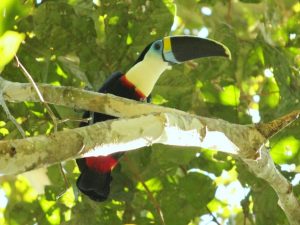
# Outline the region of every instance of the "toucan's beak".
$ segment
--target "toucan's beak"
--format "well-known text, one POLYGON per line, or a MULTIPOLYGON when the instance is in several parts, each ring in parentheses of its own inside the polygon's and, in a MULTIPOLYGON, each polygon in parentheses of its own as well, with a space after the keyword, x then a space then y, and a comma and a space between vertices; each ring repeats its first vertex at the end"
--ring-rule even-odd
POLYGON ((190 60, 203 57, 218 56, 226 57, 231 59, 231 54, 228 48, 222 44, 216 41, 192 36, 171 36, 163 38, 163 57, 165 61, 172 63, 181 63, 190 60))

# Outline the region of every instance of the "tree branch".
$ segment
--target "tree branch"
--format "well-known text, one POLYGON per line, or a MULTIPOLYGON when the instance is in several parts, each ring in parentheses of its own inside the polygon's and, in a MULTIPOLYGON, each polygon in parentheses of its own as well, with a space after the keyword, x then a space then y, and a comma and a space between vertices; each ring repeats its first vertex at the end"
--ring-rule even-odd
POLYGON ((23 138, 27 137, 26 136, 25 132, 21 125, 19 124, 15 118, 11 113, 3 98, 3 96, 0 90, 0 105, 1 105, 3 109, 6 114, 7 118, 12 122, 20 133, 23 138))
MULTIPOLYGON (((136 101, 124 98, 109 94, 98 93, 72 87, 55 86, 47 84, 38 84, 38 88, 43 96, 46 103, 64 106, 78 109, 78 108, 90 111, 103 113, 117 117, 129 117, 158 112, 170 112, 182 115, 190 115, 187 113, 179 110, 136 101)), ((40 99, 30 83, 26 83, 10 82, 0 77, 0 86, 2 89, 4 100, 11 102, 23 102, 25 101, 40 102, 40 99)), ((279 131, 287 126, 296 119, 300 113, 299 109, 273 121, 266 123, 260 123, 255 125, 255 128, 267 139, 273 136, 279 131)))
MULTIPOLYGON (((71 87, 55 86, 47 84, 38 84, 39 89, 44 98, 45 102, 52 104, 64 106, 72 108, 80 109, 107 114, 117 117, 129 117, 156 112, 175 112, 179 114, 188 114, 179 110, 177 110, 141 102, 115 96, 110 94, 106 94, 88 91, 82 89, 71 87)), ((7 81, 0 77, 0 87, 2 87, 4 100, 11 102, 22 102, 26 101, 39 102, 41 101, 30 83, 20 83, 7 81)))
POLYGON ((50 136, 43 135, 22 139, 0 141, 0 173, 9 174, 16 174, 36 168, 46 166, 66 160, 86 156, 91 156, 106 155, 122 151, 127 151, 158 143, 169 145, 184 146, 194 146, 219 150, 227 153, 236 154, 244 158, 250 158, 254 159, 257 155, 257 150, 264 141, 264 137, 252 127, 232 124, 222 120, 212 119, 190 115, 178 115, 174 113, 155 113, 131 118, 126 118, 106 121, 89 126, 57 132, 49 135, 50 136))
POLYGON ((256 160, 251 160, 243 158, 243 160, 249 167, 252 172, 257 176, 263 179, 269 183, 275 191, 279 199, 278 202, 279 205, 285 213, 291 225, 300 225, 300 204, 298 200, 293 193, 292 186, 289 182, 277 169, 268 151, 264 145, 260 148, 260 158, 256 160))
MULTIPOLYGON (((104 113, 123 118, 101 122, 90 126, 57 132, 47 136, 43 135, 24 139, 0 141, 0 173, 7 174, 15 174, 36 168, 46 166, 66 160, 84 156, 90 156, 105 155, 121 151, 127 151, 158 143, 169 145, 190 146, 213 149, 236 155, 242 159, 257 176, 263 178, 273 187, 279 198, 279 204, 286 214, 290 224, 300 224, 300 205, 293 193, 291 184, 284 178, 276 168, 273 161, 264 145, 268 138, 298 117, 298 112, 290 114, 266 124, 252 125, 242 125, 232 124, 219 119, 212 119, 193 115, 177 110, 134 101, 110 95, 95 93, 74 88, 56 87, 49 85, 38 85, 39 89, 43 95, 46 102, 71 107, 104 113)), ((14 83, 0 79, 0 84, 3 88, 4 99, 8 101, 39 101, 36 93, 29 84, 14 83)))

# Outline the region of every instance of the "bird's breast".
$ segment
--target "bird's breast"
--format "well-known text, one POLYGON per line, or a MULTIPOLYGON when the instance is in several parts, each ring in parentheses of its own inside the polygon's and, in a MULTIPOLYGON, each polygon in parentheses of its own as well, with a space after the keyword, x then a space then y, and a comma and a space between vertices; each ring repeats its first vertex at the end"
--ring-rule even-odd
POLYGON ((120 83, 121 87, 119 88, 122 93, 121 92, 119 96, 128 98, 136 100, 141 101, 145 100, 147 97, 144 93, 137 88, 136 89, 135 85, 130 82, 126 77, 126 75, 123 75, 120 79, 120 83))

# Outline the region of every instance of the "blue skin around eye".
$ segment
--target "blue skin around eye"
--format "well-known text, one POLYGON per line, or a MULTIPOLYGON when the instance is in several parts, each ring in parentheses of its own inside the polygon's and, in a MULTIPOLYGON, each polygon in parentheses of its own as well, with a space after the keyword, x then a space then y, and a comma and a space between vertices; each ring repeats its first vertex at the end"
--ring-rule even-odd
POLYGON ((163 57, 164 61, 171 63, 180 64, 181 62, 176 59, 172 51, 164 52, 163 49, 163 45, 162 40, 157 40, 159 41, 154 42, 150 48, 150 51, 155 53, 158 54, 159 54, 163 57), (159 44, 160 48, 158 50, 157 48, 157 44, 159 44))

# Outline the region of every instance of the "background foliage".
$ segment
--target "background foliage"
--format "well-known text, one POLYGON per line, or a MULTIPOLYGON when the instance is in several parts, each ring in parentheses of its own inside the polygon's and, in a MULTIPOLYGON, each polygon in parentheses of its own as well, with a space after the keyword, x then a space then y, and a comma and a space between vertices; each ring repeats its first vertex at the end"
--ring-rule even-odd
MULTIPOLYGON (((295 0, 176 0, 149 0, 145 1, 129 0, 100 0, 96 1, 72 0, 46 0, 42 1, 24 0, 0 0, 0 66, 1 76, 12 81, 27 82, 13 59, 15 52, 36 82, 72 86, 97 90, 108 76, 116 70, 127 71, 141 50, 150 42, 167 35, 190 34, 213 38, 226 44, 232 52, 232 61, 214 58, 198 60, 177 66, 163 74, 154 91, 152 102, 209 117, 220 118, 234 123, 245 124, 262 121, 269 121, 295 109, 299 109, 300 89, 300 3, 295 0)), ((45 186, 45 194, 39 194, 26 176, 1 176, 0 181, 0 224, 7 224, 144 224, 161 224, 157 211, 162 210, 166 224, 217 224, 216 220, 221 224, 254 224, 262 225, 287 224, 286 217, 277 205, 276 195, 270 187, 250 173, 238 159, 209 150, 175 148, 158 145, 125 155, 120 166, 113 171, 111 198, 106 203, 96 203, 79 194, 74 184, 79 172, 73 160, 62 165, 72 186, 58 199, 65 187, 58 165, 47 168, 47 175, 52 183, 45 186)), ((287 178, 292 182, 295 192, 299 197, 300 145, 299 125, 296 123, 274 137, 270 142, 272 157, 287 178)), ((42 105, 30 102, 9 105, 9 109, 29 136, 53 132, 52 121, 42 105)), ((22 138, 16 128, 1 109, 0 114, 0 139, 22 138)), ((52 106, 59 118, 81 118, 81 110, 52 106)), ((60 124, 59 129, 77 127, 77 122, 60 124)), ((35 183, 42 183, 40 176, 34 175, 35 183)))

